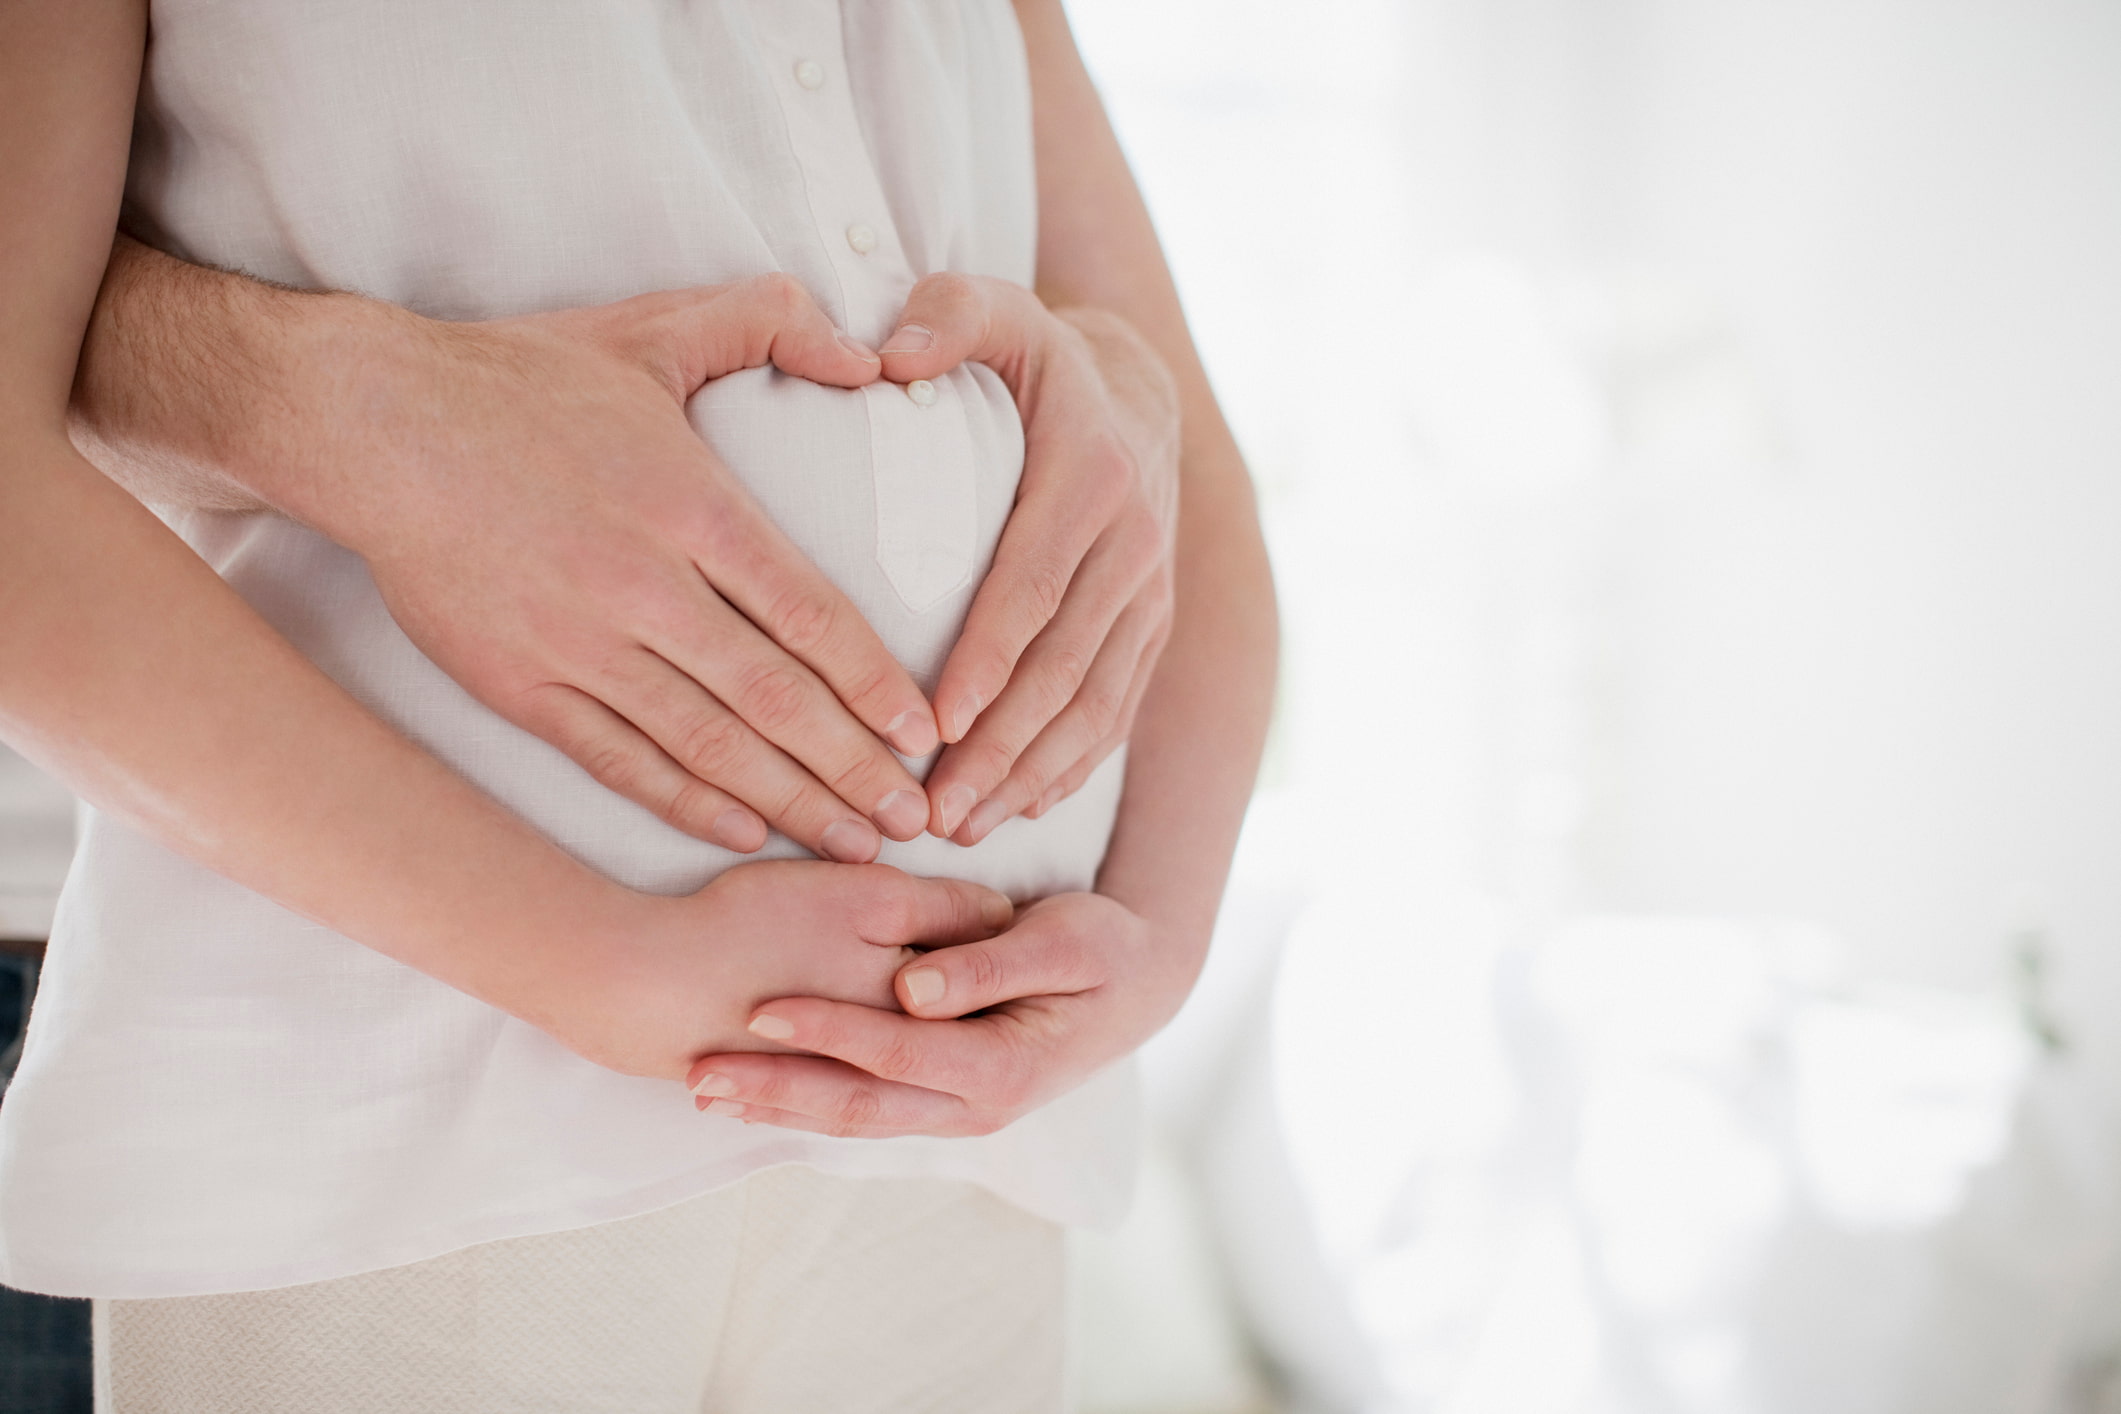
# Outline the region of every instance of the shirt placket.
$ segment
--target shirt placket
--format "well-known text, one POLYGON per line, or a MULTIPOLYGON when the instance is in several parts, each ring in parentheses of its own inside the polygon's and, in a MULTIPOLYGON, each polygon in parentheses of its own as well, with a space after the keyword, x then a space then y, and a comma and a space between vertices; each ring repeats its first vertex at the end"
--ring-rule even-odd
MULTIPOLYGON (((770 68, 816 232, 839 283, 839 321, 844 331, 874 347, 889 335, 914 277, 855 111, 837 0, 753 0, 754 26, 770 68)), ((864 388, 876 506, 876 562, 902 601, 916 613, 934 607, 971 577, 978 547, 977 491, 970 433, 960 401, 969 377, 961 373, 906 388, 883 381, 864 388)))

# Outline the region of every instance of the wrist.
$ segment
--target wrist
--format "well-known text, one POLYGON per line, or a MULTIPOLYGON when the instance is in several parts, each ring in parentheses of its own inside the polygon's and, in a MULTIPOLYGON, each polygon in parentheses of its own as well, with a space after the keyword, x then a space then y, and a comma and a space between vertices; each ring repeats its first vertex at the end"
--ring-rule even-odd
POLYGON ((354 294, 285 292, 258 286, 251 352, 260 413, 220 418, 220 454, 234 476, 274 509, 363 554, 386 509, 401 502, 394 473, 410 464, 425 439, 419 426, 432 395, 441 325, 411 311, 354 294))

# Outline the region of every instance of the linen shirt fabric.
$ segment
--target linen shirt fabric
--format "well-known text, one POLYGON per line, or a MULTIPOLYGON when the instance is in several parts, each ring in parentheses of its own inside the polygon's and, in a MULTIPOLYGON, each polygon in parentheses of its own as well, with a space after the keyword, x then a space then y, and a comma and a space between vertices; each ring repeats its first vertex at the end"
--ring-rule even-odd
MULTIPOLYGON (((1035 235, 1028 74, 1007 0, 316 0, 155 0, 127 200, 129 227, 176 255, 307 288, 353 289, 444 319, 504 317, 785 270, 857 339, 880 341, 918 276, 945 269, 1031 282, 1035 235)), ((482 1242, 625 1219, 791 1161, 843 1176, 967 1180, 1053 1222, 1107 1223, 1124 1208, 1134 1157, 1133 1073, 1122 1064, 990 1137, 841 1140, 696 1114, 682 1086, 603 1071, 534 1028, 230 883, 105 816, 90 814, 66 889, 21 1072, 0 1114, 0 1283, 66 1295, 153 1297, 271 1288, 396 1266, 482 1242)), ((889 383, 849 392, 757 369, 710 382, 689 404, 690 422, 923 684, 931 688, 1011 510, 1024 444, 1013 400, 989 369, 967 365, 939 379, 929 407, 889 383)), ((176 528, 265 618, 356 697, 593 867, 640 890, 687 894, 743 858, 675 831, 478 704, 402 636, 359 557, 273 514, 176 513, 176 528)), ((1014 820, 972 850, 930 838, 884 845, 883 861, 917 873, 970 878, 1021 897, 1090 887, 1117 809, 1123 760, 1115 756, 1078 794, 1037 821, 1014 820)), ((756 858, 802 855, 778 835, 756 858)))

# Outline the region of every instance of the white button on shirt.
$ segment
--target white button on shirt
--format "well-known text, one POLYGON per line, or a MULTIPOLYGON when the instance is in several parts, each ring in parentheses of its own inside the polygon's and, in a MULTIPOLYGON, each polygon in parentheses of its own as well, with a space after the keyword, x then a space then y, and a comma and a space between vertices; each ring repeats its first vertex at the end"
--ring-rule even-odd
MULTIPOLYGON (((528 8, 513 0, 375 0, 305 7, 278 0, 157 0, 127 198, 137 233, 177 254, 303 287, 355 289, 446 319, 496 318, 783 270, 800 280, 840 328, 873 346, 888 334, 915 279, 945 269, 1031 282, 1034 235, 1028 80, 1008 0, 698 0, 681 7, 598 0, 528 8)), ((24 1065, 0 1115, 0 1283, 76 1296, 145 1297, 275 1287, 410 1262, 471 1243, 616 1219, 672 1203, 774 1163, 802 1161, 839 1174, 967 1178, 1058 1221, 1107 1221, 1122 1207, 1133 1164, 1129 1071, 1119 1067, 991 1137, 844 1141, 697 1115, 681 1086, 601 1071, 540 1032, 204 870, 105 816, 90 816, 63 898, 24 1065)), ((922 682, 932 685, 1011 511, 1023 439, 1012 399, 989 370, 966 366, 915 388, 827 389, 762 368, 714 381, 687 408, 694 427, 922 682)), ((638 890, 689 893, 741 858, 676 832, 473 701, 397 631, 361 559, 280 516, 195 513, 179 530, 284 635, 363 702, 592 866, 638 890)), ((1037 821, 1013 821, 973 850, 929 838, 885 847, 883 860, 912 871, 974 879, 1023 897, 1091 886, 1117 808, 1118 756, 1075 797, 1037 821)), ((759 858, 802 854, 777 836, 759 858)))

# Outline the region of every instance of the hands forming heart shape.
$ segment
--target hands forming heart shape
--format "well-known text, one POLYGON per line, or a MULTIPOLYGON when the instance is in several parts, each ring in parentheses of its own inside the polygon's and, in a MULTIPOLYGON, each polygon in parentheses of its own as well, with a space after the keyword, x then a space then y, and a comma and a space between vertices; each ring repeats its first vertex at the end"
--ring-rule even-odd
POLYGON ((688 832, 744 853, 760 848, 770 825, 827 860, 873 861, 882 841, 930 832, 972 845, 1016 813, 1038 814, 1077 788, 1125 737, 1171 623, 1178 438, 1176 389, 1159 359, 1123 321, 1094 311, 1049 312, 1031 291, 982 276, 934 275, 917 285, 880 356, 838 333, 799 282, 774 275, 548 314, 480 323, 418 322, 421 337, 394 342, 401 395, 362 435, 397 443, 374 449, 365 488, 314 486, 314 525, 365 555, 397 621, 425 652, 492 710, 559 747, 605 785, 688 832), (848 600, 788 540, 685 420, 684 402, 709 379, 765 365, 832 387, 936 377, 970 359, 991 366, 1018 400, 1027 454, 1015 509, 930 704, 848 600), (893 754, 922 755, 949 742, 923 790, 893 754), (547 572, 523 574, 523 547, 536 546, 547 572))

